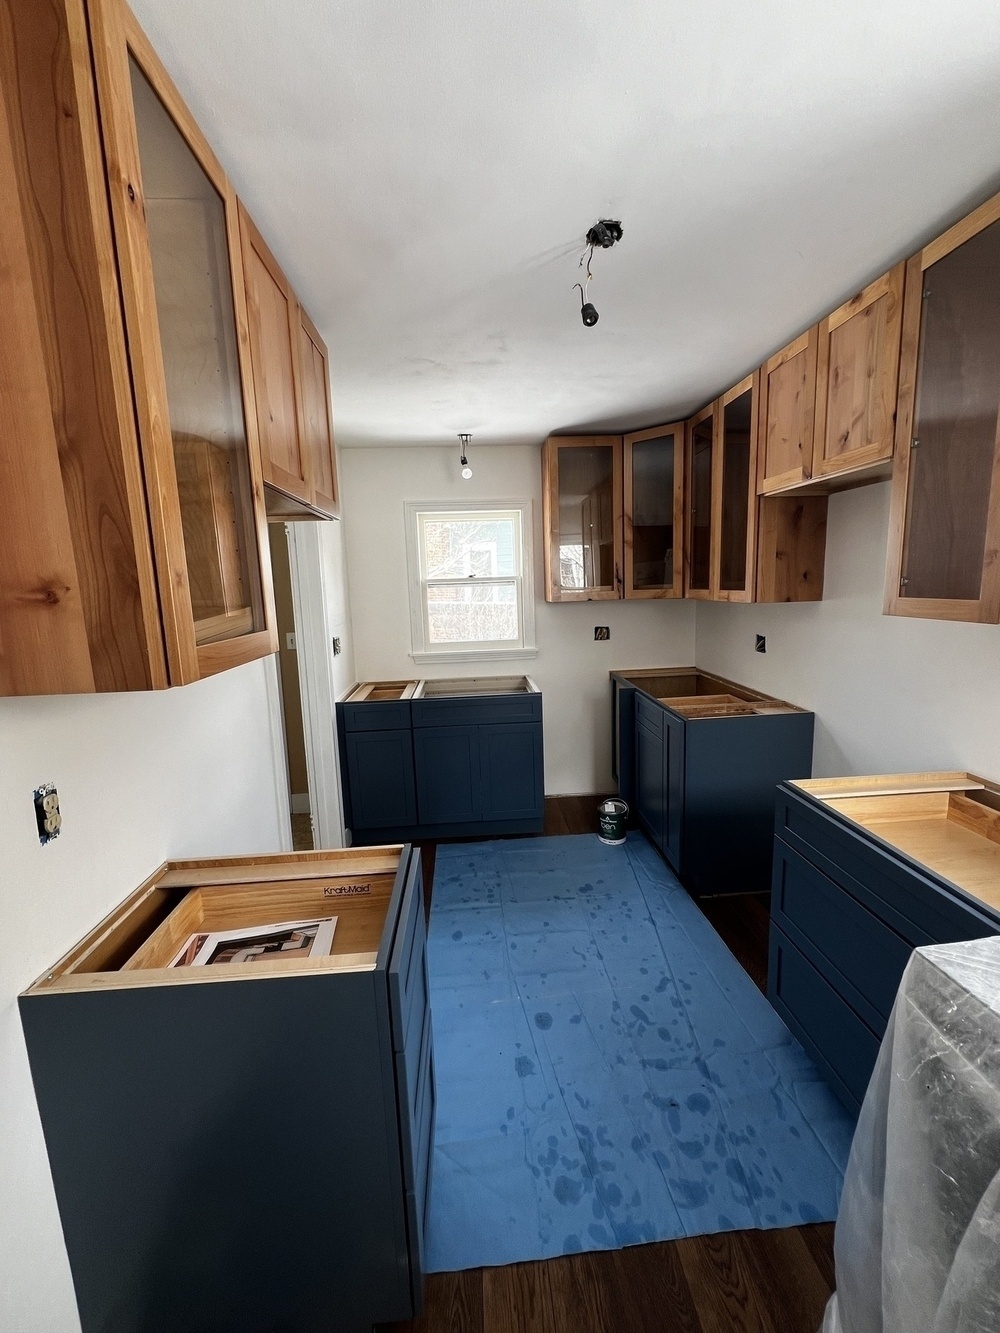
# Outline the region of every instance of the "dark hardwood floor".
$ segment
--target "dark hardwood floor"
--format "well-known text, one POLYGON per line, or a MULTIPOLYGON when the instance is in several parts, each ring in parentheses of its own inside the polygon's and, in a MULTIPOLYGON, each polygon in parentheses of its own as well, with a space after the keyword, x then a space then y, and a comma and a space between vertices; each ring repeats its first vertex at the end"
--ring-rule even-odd
MULTIPOLYGON (((827 1298, 833 1288, 832 1223, 777 1230, 734 1232, 570 1256, 546 1261, 428 1276, 424 1315, 406 1323, 382 1326, 383 1333, 816 1333, 827 1298)), ((735 956, 762 990, 766 984, 768 913, 766 897, 749 895, 702 902, 706 914, 735 956)), ((545 834, 596 832, 596 796, 546 799, 545 834)), ((425 900, 430 901, 436 844, 423 844, 425 900)))

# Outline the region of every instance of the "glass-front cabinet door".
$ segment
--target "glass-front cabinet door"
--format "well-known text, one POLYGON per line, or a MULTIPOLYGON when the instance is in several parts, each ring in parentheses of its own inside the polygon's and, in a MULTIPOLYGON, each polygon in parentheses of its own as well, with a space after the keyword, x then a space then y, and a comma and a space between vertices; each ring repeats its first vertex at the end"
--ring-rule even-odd
POLYGON ((619 599, 623 595, 622 504, 622 438, 618 436, 548 437, 543 448, 543 512, 546 600, 553 602, 619 599))
POLYGON ((717 471, 715 489, 715 524, 713 597, 721 601, 752 601, 754 593, 754 565, 757 501, 756 487, 757 393, 759 374, 747 377, 721 397, 719 417, 720 437, 717 449, 717 471))
POLYGON ((684 422, 625 435, 623 443, 624 491, 624 594, 626 598, 670 598, 683 596, 683 560, 682 556, 684 422))
POLYGON ((276 649, 255 416, 248 360, 247 325, 235 197, 219 165, 127 8, 117 0, 97 0, 91 5, 100 107, 125 308, 129 350, 171 684, 181 684, 271 652, 276 649))
POLYGON ((1000 195, 915 255, 907 265, 886 604, 888 614, 997 623, 1000 617, 1000 195))
POLYGON ((708 599, 712 594, 713 536, 713 512, 717 403, 712 403, 689 421, 687 448, 687 517, 686 552, 687 563, 686 596, 695 598, 708 599))

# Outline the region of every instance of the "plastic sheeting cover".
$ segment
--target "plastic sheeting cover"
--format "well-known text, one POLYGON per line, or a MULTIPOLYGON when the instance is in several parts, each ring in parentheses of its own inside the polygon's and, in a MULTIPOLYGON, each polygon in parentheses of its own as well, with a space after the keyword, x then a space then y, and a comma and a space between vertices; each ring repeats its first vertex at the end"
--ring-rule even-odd
POLYGON ((905 971, 857 1127, 846 1176, 835 1241, 838 1288, 827 1309, 822 1333, 997 1333, 1000 1328, 1000 938, 917 949, 905 971))

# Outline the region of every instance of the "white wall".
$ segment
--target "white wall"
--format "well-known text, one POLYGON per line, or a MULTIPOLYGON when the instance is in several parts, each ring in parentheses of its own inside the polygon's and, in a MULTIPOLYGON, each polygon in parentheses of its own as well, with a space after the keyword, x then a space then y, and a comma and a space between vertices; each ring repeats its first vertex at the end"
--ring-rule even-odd
POLYGON ((1000 778, 1000 627, 887 617, 881 614, 888 525, 889 483, 883 483, 830 497, 824 601, 814 604, 767 606, 699 605, 697 616, 698 665, 816 711, 815 772, 817 776, 877 773, 957 767, 1000 778), (754 653, 754 634, 766 634, 767 655, 754 653))
POLYGON ((461 481, 457 446, 345 449, 341 455, 344 521, 358 680, 526 673, 535 678, 543 693, 546 792, 550 795, 610 791, 610 669, 691 664, 694 660, 695 607, 690 602, 608 602, 549 604, 543 601, 541 530, 541 471, 539 446, 489 446, 469 451, 474 473, 472 481, 461 481), (537 657, 531 660, 416 667, 408 655, 411 648, 404 533, 404 502, 411 501, 490 499, 531 499, 533 503, 537 657), (611 641, 594 642, 595 625, 610 626, 611 641))
POLYGON ((0 700, 0 985, 0 1328, 11 1333, 73 1333, 79 1325, 16 1005, 16 996, 168 857, 280 849, 288 834, 279 822, 279 801, 267 705, 267 673, 274 671, 271 658, 178 690, 130 695, 0 700), (43 848, 38 841, 31 798, 33 789, 47 780, 58 785, 64 821, 61 837, 43 848))

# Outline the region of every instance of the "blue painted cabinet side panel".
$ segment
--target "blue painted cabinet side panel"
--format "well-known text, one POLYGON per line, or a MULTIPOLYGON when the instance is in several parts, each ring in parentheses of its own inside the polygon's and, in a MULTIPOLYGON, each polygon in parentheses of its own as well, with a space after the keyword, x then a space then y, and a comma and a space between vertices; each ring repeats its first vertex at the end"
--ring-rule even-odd
POLYGON ((482 793, 482 818, 489 819, 544 818, 544 804, 541 727, 533 723, 520 724, 482 725, 479 729, 482 793))
POLYGON ((470 725, 414 728, 413 742, 416 771, 418 820, 421 825, 472 822, 482 818, 482 802, 479 727, 470 725))
POLYGON ((348 732, 346 742, 353 828, 383 828, 398 825, 411 825, 417 823, 417 810, 412 737, 411 730, 348 732))
POLYGON ((635 710, 636 690, 618 681, 612 681, 612 769, 619 796, 630 806, 630 816, 634 820, 636 799, 635 778, 635 710))
POLYGON ((685 724, 684 836, 682 873, 692 891, 712 893, 767 891, 770 886, 776 788, 785 779, 810 776, 812 767, 813 715, 808 713, 689 720, 685 724))
POLYGON ((675 871, 679 871, 683 863, 683 835, 685 811, 685 756, 686 724, 684 720, 669 712, 665 712, 663 745, 664 765, 664 835, 663 850, 666 858, 675 871))

